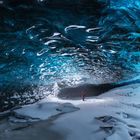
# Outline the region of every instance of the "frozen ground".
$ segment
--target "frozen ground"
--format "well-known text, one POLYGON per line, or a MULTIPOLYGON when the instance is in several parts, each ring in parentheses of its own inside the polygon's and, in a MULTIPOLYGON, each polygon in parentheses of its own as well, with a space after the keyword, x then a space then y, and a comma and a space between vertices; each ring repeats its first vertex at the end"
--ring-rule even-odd
POLYGON ((39 140, 71 140, 140 140, 140 100, 139 102, 140 96, 140 84, 135 84, 131 85, 118 88, 114 89, 99 96, 95 97, 86 98, 83 102, 82 99, 76 100, 62 100, 52 96, 37 103, 32 105, 25 106, 19 109, 13 111, 13 115, 7 119, 0 121, 0 140, 34 140, 32 139, 39 140))

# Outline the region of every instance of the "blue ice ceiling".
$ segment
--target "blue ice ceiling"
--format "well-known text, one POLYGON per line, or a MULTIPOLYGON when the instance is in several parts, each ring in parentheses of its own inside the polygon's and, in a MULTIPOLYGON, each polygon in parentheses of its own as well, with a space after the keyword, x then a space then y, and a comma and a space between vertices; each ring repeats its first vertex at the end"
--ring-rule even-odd
MULTIPOLYGON (((59 83, 62 86, 66 85, 71 86, 81 83, 89 82, 94 83, 110 83, 124 80, 128 80, 139 76, 140 68, 140 15, 139 0, 97 0, 99 1, 93 0, 65 0, 61 1, 51 0, 40 1, 30 0, 32 1, 24 0, 19 1, 17 0, 3 0, 3 4, 0 4, 0 93, 3 98, 3 102, 14 95, 17 94, 21 96, 26 94, 38 98, 42 97, 44 90, 44 85, 50 85, 55 83, 59 83)), ((30 100, 28 101, 24 100, 24 102, 30 102, 30 100)))

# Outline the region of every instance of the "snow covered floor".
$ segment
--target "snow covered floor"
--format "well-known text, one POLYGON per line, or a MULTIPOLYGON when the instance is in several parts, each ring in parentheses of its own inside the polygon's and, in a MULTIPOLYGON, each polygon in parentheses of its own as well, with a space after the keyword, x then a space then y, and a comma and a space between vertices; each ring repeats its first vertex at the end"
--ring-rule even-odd
POLYGON ((66 115, 61 116, 60 118, 55 121, 53 126, 54 130, 61 130, 61 134, 63 129, 67 137, 68 140, 78 140, 76 139, 85 140, 104 140, 102 139, 109 140, 140 140, 140 87, 139 83, 134 85, 126 86, 121 88, 117 88, 106 93, 102 95, 95 99, 91 98, 90 99, 86 99, 86 101, 68 101, 74 104, 76 106, 80 108, 80 110, 66 115))
POLYGON ((39 138, 39 140, 56 140, 56 137, 52 136, 58 135, 57 139, 66 140, 140 140, 140 84, 134 84, 114 89, 101 95, 97 97, 93 97, 87 98, 83 102, 81 99, 77 100, 62 100, 57 98, 53 96, 50 96, 46 99, 45 99, 38 103, 31 105, 25 106, 22 108, 14 111, 16 117, 9 117, 9 122, 13 124, 13 123, 20 124, 30 124, 30 127, 26 127, 22 129, 14 129, 9 129, 5 126, 6 131, 2 131, 4 127, 1 126, 5 124, 1 122, 0 133, 0 140, 9 140, 7 136, 9 135, 12 136, 11 140, 18 140, 16 139, 26 140, 30 139, 30 140, 34 139, 33 134, 34 132, 36 135, 36 139, 39 138), (33 120, 37 122, 35 126, 31 128, 33 120), (42 136, 49 133, 52 137, 47 135, 47 138, 42 136), (25 136, 19 139, 19 135, 25 135, 25 136), (47 125, 42 127, 42 122, 39 120, 43 120, 43 125, 47 125), (51 124, 48 125, 48 123, 51 119, 51 124))

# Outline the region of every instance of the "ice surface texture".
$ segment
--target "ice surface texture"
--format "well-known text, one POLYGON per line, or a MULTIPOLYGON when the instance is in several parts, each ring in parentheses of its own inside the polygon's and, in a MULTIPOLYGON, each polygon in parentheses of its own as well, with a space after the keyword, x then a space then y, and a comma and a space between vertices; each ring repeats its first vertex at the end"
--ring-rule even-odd
POLYGON ((14 0, 3 0, 2 4, 0 4, 0 98, 1 96, 0 104, 2 108, 1 110, 20 104, 32 103, 47 95, 46 91, 50 91, 51 88, 45 86, 48 85, 53 85, 55 81, 61 83, 59 88, 66 86, 72 86, 78 83, 85 83, 89 81, 92 83, 101 83, 114 82, 125 79, 131 78, 139 74, 140 70, 140 55, 139 51, 140 47, 140 20, 139 1, 135 0, 128 1, 124 0, 114 1, 116 0, 101 0, 97 1, 93 0, 84 0, 72 1, 68 0, 60 1, 56 0, 46 1, 33 0, 29 1, 25 0, 20 1, 14 0))

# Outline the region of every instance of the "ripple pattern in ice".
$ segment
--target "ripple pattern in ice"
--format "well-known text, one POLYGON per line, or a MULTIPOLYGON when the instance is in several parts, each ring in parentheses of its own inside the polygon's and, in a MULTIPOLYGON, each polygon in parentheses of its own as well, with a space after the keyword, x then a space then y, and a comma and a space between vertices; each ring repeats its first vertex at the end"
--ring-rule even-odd
POLYGON ((139 75, 140 69, 140 25, 139 27, 140 20, 139 1, 132 1, 126 5, 122 2, 118 3, 112 0, 110 0, 110 4, 104 0, 94 1, 81 1, 75 2, 65 0, 64 2, 55 1, 31 1, 30 3, 26 1, 17 3, 7 1, 3 1, 0 12, 0 93, 1 99, 0 104, 3 110, 10 107, 15 106, 15 104, 24 104, 34 102, 39 99, 44 97, 52 91, 52 87, 57 83, 60 88, 67 86, 72 86, 76 84, 88 82, 93 83, 100 83, 115 82, 121 80, 132 78, 137 75, 139 75))

